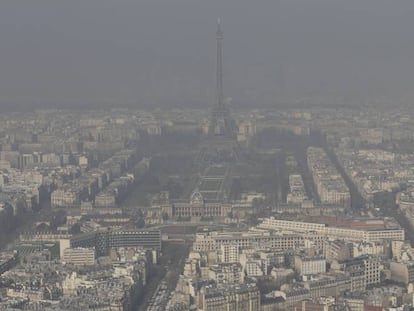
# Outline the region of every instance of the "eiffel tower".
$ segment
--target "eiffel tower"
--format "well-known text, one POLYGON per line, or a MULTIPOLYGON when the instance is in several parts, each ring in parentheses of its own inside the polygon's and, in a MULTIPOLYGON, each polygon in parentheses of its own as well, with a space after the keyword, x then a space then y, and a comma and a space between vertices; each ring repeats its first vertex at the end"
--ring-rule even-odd
POLYGON ((216 83, 216 96, 214 104, 211 111, 206 135, 200 145, 200 149, 195 162, 195 169, 198 173, 194 178, 192 185, 196 185, 192 193, 193 195, 200 192, 205 200, 210 200, 212 195, 216 201, 227 201, 232 178, 232 168, 239 160, 239 146, 237 142, 237 128, 235 123, 225 102, 223 92, 223 75, 222 48, 223 34, 220 21, 218 19, 216 36, 217 46, 216 83), (205 184, 214 184, 214 180, 219 187, 213 191, 212 189, 205 189, 205 184), (218 171, 222 173, 211 173, 218 171))
POLYGON ((217 23, 216 40, 217 44, 216 67, 216 92, 215 101, 211 111, 210 117, 208 122, 207 135, 201 145, 201 149, 198 158, 198 163, 201 165, 217 163, 234 163, 238 160, 239 150, 239 146, 237 142, 237 125, 231 117, 230 112, 225 102, 223 93, 223 71, 222 50, 223 32, 221 28, 220 18, 217 23))
POLYGON ((220 140, 236 139, 236 128, 234 120, 233 121, 230 115, 230 112, 224 101, 223 86, 223 73, 222 50, 223 32, 221 28, 220 18, 217 23, 216 42, 217 42, 216 69, 216 98, 215 103, 212 109, 209 124, 208 134, 210 137, 225 138, 220 140))

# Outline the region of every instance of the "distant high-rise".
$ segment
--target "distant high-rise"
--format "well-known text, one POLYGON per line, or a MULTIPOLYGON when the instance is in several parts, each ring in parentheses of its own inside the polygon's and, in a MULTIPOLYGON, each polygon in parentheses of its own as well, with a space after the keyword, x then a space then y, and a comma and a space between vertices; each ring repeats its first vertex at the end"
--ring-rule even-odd
POLYGON ((215 103, 212 110, 211 117, 209 125, 209 136, 223 136, 229 138, 235 137, 235 128, 233 120, 231 119, 229 110, 226 106, 224 99, 223 86, 223 73, 222 50, 223 32, 221 28, 221 23, 219 18, 217 25, 216 39, 217 43, 216 68, 216 98, 215 103))

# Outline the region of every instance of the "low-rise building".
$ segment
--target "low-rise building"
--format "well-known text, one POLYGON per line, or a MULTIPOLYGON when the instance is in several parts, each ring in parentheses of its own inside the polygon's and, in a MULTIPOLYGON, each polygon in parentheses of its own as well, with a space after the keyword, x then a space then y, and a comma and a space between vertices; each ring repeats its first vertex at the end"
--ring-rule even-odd
POLYGON ((414 281, 414 263, 413 261, 407 262, 398 262, 392 261, 390 264, 391 278, 393 281, 400 282, 406 284, 413 283, 414 281))
POLYGON ((78 266, 90 265, 94 265, 95 263, 95 250, 91 248, 66 248, 63 252, 63 256, 60 260, 66 264, 72 264, 78 266))
POLYGON ((295 269, 300 275, 304 276, 309 275, 313 275, 323 273, 327 272, 326 271, 326 262, 325 258, 311 257, 309 257, 298 255, 294 257, 294 263, 295 269))

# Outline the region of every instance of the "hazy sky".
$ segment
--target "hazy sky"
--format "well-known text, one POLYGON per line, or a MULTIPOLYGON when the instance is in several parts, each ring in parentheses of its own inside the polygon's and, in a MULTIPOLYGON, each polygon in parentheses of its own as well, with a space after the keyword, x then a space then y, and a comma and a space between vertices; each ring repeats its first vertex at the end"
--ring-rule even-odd
POLYGON ((224 34, 225 95, 233 98, 233 103, 269 104, 283 97, 291 98, 328 96, 386 96, 394 98, 413 96, 414 84, 414 0, 90 0, 0 0, 0 104, 11 103, 135 103, 172 104, 181 103, 208 104, 214 99, 215 25, 218 16, 222 19, 224 34))

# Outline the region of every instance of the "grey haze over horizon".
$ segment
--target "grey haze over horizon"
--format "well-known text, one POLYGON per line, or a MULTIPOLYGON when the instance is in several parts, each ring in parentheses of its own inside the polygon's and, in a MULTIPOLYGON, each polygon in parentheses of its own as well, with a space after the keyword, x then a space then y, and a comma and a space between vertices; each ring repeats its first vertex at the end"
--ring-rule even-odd
POLYGON ((53 0, 1 0, 0 8, 0 106, 12 103, 32 105, 41 104, 134 104, 157 105, 180 104, 209 105, 214 99, 215 49, 215 20, 221 17, 224 33, 224 83, 225 95, 233 98, 233 104, 249 104, 258 106, 288 99, 328 97, 333 98, 389 98, 397 101, 403 99, 414 100, 414 0, 257 0, 53 0))

